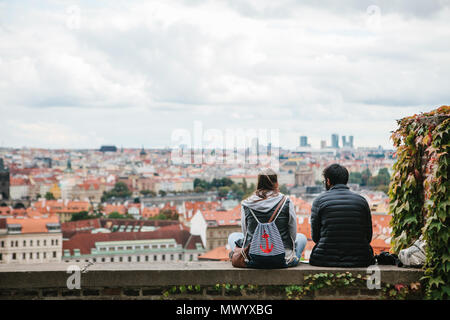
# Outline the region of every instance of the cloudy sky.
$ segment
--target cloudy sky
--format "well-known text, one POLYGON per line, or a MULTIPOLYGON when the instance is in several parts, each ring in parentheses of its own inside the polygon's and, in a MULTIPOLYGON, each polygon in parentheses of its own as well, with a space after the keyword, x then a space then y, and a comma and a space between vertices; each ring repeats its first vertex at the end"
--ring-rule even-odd
POLYGON ((180 128, 192 131, 195 121, 200 121, 204 129, 279 129, 281 146, 294 147, 298 145, 300 135, 306 135, 313 147, 319 147, 320 139, 330 141, 330 134, 354 135, 356 146, 381 146, 391 148, 390 133, 396 126, 396 119, 450 103, 450 1, 345 1, 245 0, 81 1, 0 1, 0 147, 97 148, 103 144, 131 147, 162 147, 172 145, 172 132, 180 128))

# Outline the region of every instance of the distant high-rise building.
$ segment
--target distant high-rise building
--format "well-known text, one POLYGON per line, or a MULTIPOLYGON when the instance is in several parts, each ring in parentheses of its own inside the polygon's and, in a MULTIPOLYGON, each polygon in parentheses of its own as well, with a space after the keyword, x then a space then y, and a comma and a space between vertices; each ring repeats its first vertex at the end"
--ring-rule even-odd
POLYGON ((300 147, 306 147, 308 146, 307 137, 308 136, 300 136, 300 147))
POLYGON ((339 135, 337 134, 332 134, 331 139, 331 147, 334 148, 339 148, 339 135))
POLYGON ((323 149, 326 148, 326 140, 321 140, 320 146, 322 150, 323 149))
POLYGON ((342 146, 344 147, 348 147, 353 148, 353 136, 349 136, 349 140, 347 142, 346 136, 342 136, 342 146))
POLYGON ((9 169, 7 169, 4 165, 3 159, 1 157, 0 159, 0 199, 7 200, 10 198, 10 174, 9 169))
POLYGON ((349 146, 352 148, 354 148, 353 142, 354 138, 353 136, 349 136, 349 146))

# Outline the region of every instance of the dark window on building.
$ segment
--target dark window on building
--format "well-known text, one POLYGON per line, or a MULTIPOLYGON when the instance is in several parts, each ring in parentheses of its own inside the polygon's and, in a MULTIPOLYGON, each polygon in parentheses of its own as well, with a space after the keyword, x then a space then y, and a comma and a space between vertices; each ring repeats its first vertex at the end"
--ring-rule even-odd
POLYGON ((57 253, 55 250, 53 253, 53 258, 56 258, 57 254, 57 253))
POLYGON ((128 258, 128 262, 131 262, 132 259, 130 255, 128 258))
POLYGON ((16 253, 13 253, 12 255, 12 259, 15 260, 16 260, 16 253))

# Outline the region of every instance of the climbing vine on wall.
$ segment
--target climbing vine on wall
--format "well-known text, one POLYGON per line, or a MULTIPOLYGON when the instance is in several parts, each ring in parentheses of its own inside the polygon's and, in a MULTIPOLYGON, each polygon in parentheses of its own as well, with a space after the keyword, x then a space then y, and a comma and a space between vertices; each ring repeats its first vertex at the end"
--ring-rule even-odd
POLYGON ((404 118, 398 121, 399 128, 390 136, 396 148, 397 160, 393 167, 394 171, 389 188, 390 205, 393 250, 396 253, 409 246, 422 234, 427 242, 427 257, 425 265, 425 276, 427 297, 435 299, 445 299, 450 297, 449 275, 450 267, 450 258, 448 241, 449 235, 449 229, 450 185, 448 179, 450 160, 450 106, 443 106, 430 112, 404 118))

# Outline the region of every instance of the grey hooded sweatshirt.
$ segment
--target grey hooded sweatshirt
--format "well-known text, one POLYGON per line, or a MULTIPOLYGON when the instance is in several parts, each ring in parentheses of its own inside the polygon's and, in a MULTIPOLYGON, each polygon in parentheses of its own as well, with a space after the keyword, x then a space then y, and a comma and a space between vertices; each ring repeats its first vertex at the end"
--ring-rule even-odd
MULTIPOLYGON (((249 210, 245 210, 245 207, 252 209, 260 222, 267 222, 274 211, 275 206, 279 203, 284 195, 280 193, 273 195, 273 193, 269 193, 267 199, 255 202, 255 200, 260 200, 261 198, 254 194, 241 202, 241 215, 242 231, 245 237, 247 234, 247 241, 244 245, 248 244, 252 236, 257 222, 254 219, 249 210), (248 230, 248 224, 251 224, 250 228, 248 230)), ((285 255, 286 263, 292 262, 295 257, 295 242, 297 231, 297 219, 293 203, 288 199, 278 216, 276 222, 275 222, 280 232, 285 248, 285 255)))

